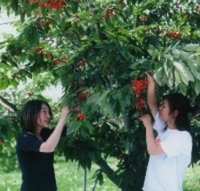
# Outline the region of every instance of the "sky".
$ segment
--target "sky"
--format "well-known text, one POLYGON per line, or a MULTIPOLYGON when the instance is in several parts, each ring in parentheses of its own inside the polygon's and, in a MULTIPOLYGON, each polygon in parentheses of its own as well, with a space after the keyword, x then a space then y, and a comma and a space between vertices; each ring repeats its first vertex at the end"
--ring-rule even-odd
POLYGON ((11 25, 12 22, 18 20, 18 18, 13 15, 8 16, 6 13, 7 12, 1 11, 0 14, 0 42, 2 39, 2 37, 4 33, 13 34, 17 33, 16 32, 15 28, 11 25))
MULTIPOLYGON (((3 39, 3 34, 8 33, 6 34, 11 34, 15 35, 16 33, 16 29, 12 26, 12 22, 14 21, 18 21, 16 20, 20 19, 13 15, 8 16, 6 13, 1 11, 0 14, 0 43, 3 39)), ((44 96, 55 99, 59 99, 62 95, 62 87, 60 86, 57 87, 53 86, 49 86, 43 93, 42 91, 43 96, 44 96)))

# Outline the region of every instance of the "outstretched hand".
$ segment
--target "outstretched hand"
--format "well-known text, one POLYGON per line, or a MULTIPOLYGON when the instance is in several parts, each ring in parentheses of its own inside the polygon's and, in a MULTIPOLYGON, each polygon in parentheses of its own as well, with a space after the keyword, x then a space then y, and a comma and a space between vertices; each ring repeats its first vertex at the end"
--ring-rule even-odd
POLYGON ((61 115, 63 116, 67 116, 69 113, 70 112, 68 106, 66 105, 67 106, 63 106, 61 110, 61 115))

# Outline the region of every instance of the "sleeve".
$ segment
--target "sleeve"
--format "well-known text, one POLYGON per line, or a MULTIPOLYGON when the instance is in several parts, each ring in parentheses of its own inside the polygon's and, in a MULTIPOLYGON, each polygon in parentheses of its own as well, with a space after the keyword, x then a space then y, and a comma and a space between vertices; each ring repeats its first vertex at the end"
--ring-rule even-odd
POLYGON ((159 116, 159 112, 157 112, 155 118, 154 125, 153 123, 153 128, 159 133, 163 131, 163 130, 167 125, 167 123, 165 121, 161 120, 159 116))
POLYGON ((32 135, 27 134, 29 133, 23 133, 25 134, 21 134, 18 139, 17 144, 18 151, 19 150, 26 151, 30 151, 39 152, 39 149, 41 145, 44 142, 42 141, 41 141, 32 135))
POLYGON ((163 150, 169 158, 177 156, 183 153, 188 154, 188 156, 190 152, 192 147, 192 139, 189 133, 185 131, 181 131, 181 132, 174 133, 171 135, 165 140, 160 142, 160 144, 163 150))

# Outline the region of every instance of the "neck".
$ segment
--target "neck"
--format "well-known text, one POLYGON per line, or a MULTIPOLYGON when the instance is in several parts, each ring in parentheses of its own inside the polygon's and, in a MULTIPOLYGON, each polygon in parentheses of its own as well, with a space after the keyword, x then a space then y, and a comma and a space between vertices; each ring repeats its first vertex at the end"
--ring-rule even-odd
POLYGON ((168 123, 167 121, 168 128, 171 129, 177 129, 175 124, 174 121, 169 121, 168 123))
POLYGON ((35 135, 38 139, 42 140, 42 138, 40 134, 41 133, 41 129, 39 128, 37 128, 36 131, 35 135))

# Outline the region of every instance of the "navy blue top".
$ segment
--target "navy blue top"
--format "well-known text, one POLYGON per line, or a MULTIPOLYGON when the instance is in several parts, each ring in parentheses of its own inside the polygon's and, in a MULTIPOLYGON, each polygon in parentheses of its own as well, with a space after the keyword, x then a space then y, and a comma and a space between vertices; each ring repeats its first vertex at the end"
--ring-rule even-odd
MULTIPOLYGON (((19 191, 55 191, 57 190, 54 170, 53 164, 54 160, 54 152, 48 153, 39 152, 39 149, 42 143, 47 140, 50 135, 53 131, 49 129, 43 129, 45 130, 41 132, 42 140, 40 140, 35 136, 29 133, 25 132, 19 135, 17 142, 16 152, 18 159, 20 169, 22 173, 22 181, 21 190, 19 191)), ((65 133, 62 134, 66 134, 66 128, 64 128, 65 133)))

